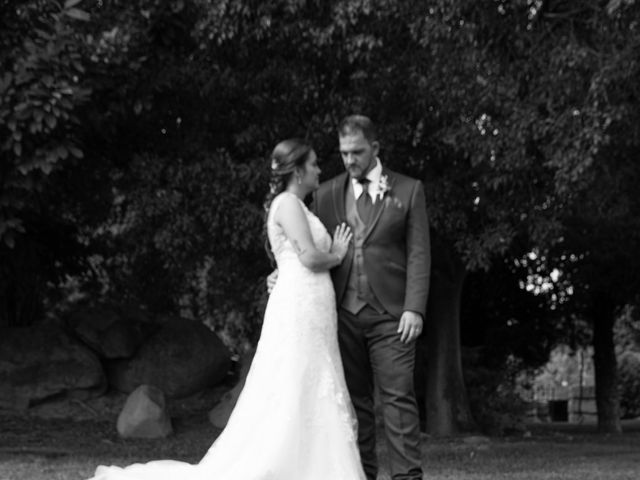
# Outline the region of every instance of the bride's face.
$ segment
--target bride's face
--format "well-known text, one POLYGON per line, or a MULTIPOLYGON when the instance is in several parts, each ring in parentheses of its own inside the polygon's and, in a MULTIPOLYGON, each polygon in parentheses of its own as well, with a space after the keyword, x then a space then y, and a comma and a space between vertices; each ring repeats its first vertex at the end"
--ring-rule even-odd
POLYGON ((309 155, 307 160, 303 166, 301 174, 301 187, 303 187, 309 191, 313 191, 317 189, 319 185, 319 179, 321 171, 318 165, 317 155, 312 150, 309 155))

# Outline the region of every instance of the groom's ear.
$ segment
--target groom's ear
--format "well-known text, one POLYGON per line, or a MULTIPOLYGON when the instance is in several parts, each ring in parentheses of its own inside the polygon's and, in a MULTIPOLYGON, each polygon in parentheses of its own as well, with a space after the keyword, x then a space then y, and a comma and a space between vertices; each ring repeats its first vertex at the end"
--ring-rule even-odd
POLYGON ((375 157, 377 157, 379 153, 380 147, 379 141, 375 140, 371 142, 372 151, 375 157))

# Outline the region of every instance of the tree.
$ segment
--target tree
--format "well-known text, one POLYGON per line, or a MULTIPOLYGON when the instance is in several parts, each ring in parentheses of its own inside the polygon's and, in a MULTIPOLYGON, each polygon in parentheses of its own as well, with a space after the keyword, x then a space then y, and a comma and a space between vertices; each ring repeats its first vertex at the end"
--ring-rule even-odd
MULTIPOLYGON (((380 125, 384 164, 424 180, 433 235, 434 270, 428 322, 427 427, 431 434, 445 435, 474 428, 463 379, 460 343, 461 294, 470 273, 488 270, 535 248, 546 253, 561 245, 562 230, 594 184, 598 165, 606 165, 614 129, 622 133, 634 120, 635 97, 624 97, 638 70, 632 52, 638 29, 630 28, 636 2, 611 2, 609 10, 592 0, 573 10, 565 1, 433 1, 419 4, 386 0, 272 0, 257 3, 246 0, 140 0, 136 2, 113 0, 89 6, 90 21, 82 24, 68 49, 82 52, 82 85, 92 92, 91 102, 73 104, 81 123, 64 141, 77 138, 85 157, 46 185, 46 193, 65 192, 64 211, 77 227, 70 236, 87 244, 81 255, 91 266, 87 278, 99 279, 94 295, 134 299, 156 310, 182 311, 215 324, 220 316, 251 322, 261 277, 269 268, 261 250, 262 194, 266 189, 268 151, 283 137, 304 136, 313 142, 328 176, 339 171, 335 128, 342 115, 358 111, 368 114, 380 125), (91 185, 86 194, 72 186, 91 185)), ((49 135, 33 144, 47 144, 49 135)), ((624 152, 632 153, 635 139, 624 152)))
POLYGON ((0 272, 0 325, 28 324, 41 315, 43 294, 48 280, 60 277, 78 261, 72 249, 66 248, 65 242, 74 243, 73 228, 67 218, 52 211, 50 186, 63 169, 81 160, 84 156, 79 143, 77 128, 79 122, 78 111, 89 99, 90 92, 84 81, 84 60, 76 27, 79 20, 87 20, 87 14, 76 7, 79 1, 68 0, 63 7, 56 3, 40 1, 2 2, 0 60, 4 68, 0 83, 0 260, 2 266, 0 272), (45 242, 52 242, 54 247, 49 249, 45 242))
MULTIPOLYGON (((552 209, 544 207, 553 195, 554 167, 541 161, 528 133, 534 108, 517 95, 521 79, 510 61, 519 53, 509 51, 509 44, 519 35, 526 37, 528 5, 521 1, 507 17, 493 3, 433 2, 427 7, 387 1, 366 2, 344 1, 331 3, 311 2, 268 2, 253 10, 246 2, 207 2, 208 16, 202 25, 211 61, 222 58, 230 65, 221 71, 240 77, 246 95, 238 100, 251 113, 244 131, 259 134, 265 127, 260 117, 265 111, 276 112, 282 130, 308 132, 321 148, 335 144, 334 126, 342 115, 355 110, 370 113, 381 126, 384 163, 425 180, 434 235, 434 278, 429 309, 429 350, 427 428, 434 434, 448 434, 473 427, 462 377, 459 335, 460 292, 467 272, 490 266, 493 260, 506 253, 517 236, 541 243, 556 230, 552 209), (496 39, 490 49, 478 47, 487 39, 496 39), (508 24, 510 33, 505 39, 500 32, 508 24)), ((227 85, 235 84, 227 77, 227 85)))
MULTIPOLYGON (((577 16, 558 21, 562 24, 572 18, 567 45, 567 51, 580 52, 584 82, 581 89, 583 96, 575 103, 571 121, 567 111, 563 128, 576 133, 563 142, 563 150, 572 152, 568 162, 564 161, 563 176, 558 178, 557 188, 565 202, 562 220, 564 227, 563 241, 556 247, 560 257, 568 258, 572 255, 578 260, 565 265, 576 292, 572 306, 593 324, 593 338, 599 430, 606 432, 620 432, 619 399, 613 329, 615 320, 624 306, 636 302, 639 283, 637 257, 632 253, 640 246, 639 225, 640 212, 636 193, 640 170, 634 160, 640 150, 640 132, 638 128, 639 77, 638 48, 640 37, 632 26, 637 20, 640 6, 633 2, 610 2, 607 8, 591 5, 577 16)), ((559 56, 558 61, 565 61, 567 57, 559 56)))
POLYGON ((86 30, 92 61, 89 70, 96 99, 85 112, 87 120, 83 133, 89 155, 95 161, 94 180, 101 199, 88 202, 99 208, 91 223, 85 221, 85 233, 94 251, 93 268, 100 276, 98 297, 139 302, 156 315, 171 312, 205 321, 225 335, 222 329, 234 328, 232 343, 252 336, 257 299, 264 288, 258 278, 267 267, 262 246, 262 202, 267 182, 261 160, 238 153, 234 139, 238 134, 229 118, 217 112, 225 111, 235 115, 225 104, 238 95, 243 85, 227 85, 224 78, 219 78, 220 62, 204 60, 194 34, 198 20, 204 16, 198 2, 145 1, 134 4, 127 2, 109 2, 92 12, 100 15, 100 21, 88 25, 86 30))
POLYGON ((550 265, 563 271, 574 290, 573 301, 566 305, 592 321, 595 358, 599 427, 602 431, 615 432, 620 430, 617 402, 616 367, 612 328, 618 310, 634 299, 638 280, 633 273, 636 260, 631 253, 638 247, 638 206, 633 192, 638 178, 638 170, 633 159, 638 153, 637 105, 638 99, 638 32, 633 27, 638 15, 637 2, 585 2, 578 8, 561 1, 546 1, 533 6, 526 55, 512 63, 523 78, 522 95, 531 104, 529 124, 530 146, 545 163, 554 169, 554 195, 544 208, 556 210, 555 217, 563 227, 554 242, 539 244, 548 254, 550 265))

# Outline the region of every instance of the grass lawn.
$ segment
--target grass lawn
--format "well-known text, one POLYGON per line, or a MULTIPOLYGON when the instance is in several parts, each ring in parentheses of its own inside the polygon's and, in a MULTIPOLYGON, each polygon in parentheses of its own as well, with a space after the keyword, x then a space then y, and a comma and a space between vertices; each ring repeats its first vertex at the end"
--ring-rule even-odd
MULTIPOLYGON (((625 423, 625 433, 617 436, 598 435, 593 425, 544 424, 531 426, 531 436, 504 438, 464 437, 452 439, 432 439, 425 436, 423 448, 425 480, 636 480, 640 479, 640 420, 625 423)), ((206 414, 201 414, 176 419, 174 423, 175 433, 170 438, 159 440, 125 440, 118 438, 112 421, 94 421, 47 420, 31 417, 21 418, 0 415, 0 480, 71 480, 89 478, 98 464, 110 464, 123 465, 163 458, 197 462, 219 432, 207 422, 206 414)), ((378 480, 389 480, 388 473, 382 471, 378 480)), ((385 456, 383 447, 380 456, 385 456)))
POLYGON ((469 445, 462 442, 427 442, 424 448, 424 464, 425 478, 436 480, 578 480, 640 480, 640 431, 615 437, 607 437, 593 433, 578 432, 560 434, 547 428, 540 429, 529 438, 492 439, 484 444, 469 445))

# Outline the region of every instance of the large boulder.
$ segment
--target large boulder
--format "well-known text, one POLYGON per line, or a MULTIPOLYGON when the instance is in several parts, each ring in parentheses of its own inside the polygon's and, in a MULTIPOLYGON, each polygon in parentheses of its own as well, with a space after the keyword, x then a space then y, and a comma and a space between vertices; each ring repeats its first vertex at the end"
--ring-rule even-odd
POLYGON ((31 327, 9 327, 0 329, 0 405, 16 408, 25 408, 32 404, 56 395, 66 393, 81 398, 87 398, 103 393, 107 386, 105 376, 99 359, 90 349, 70 336, 61 328, 51 325, 40 325, 31 327))
POLYGON ((132 357, 145 339, 153 333, 155 326, 148 322, 142 313, 138 310, 115 308, 104 305, 78 309, 68 316, 67 323, 77 337, 94 350, 101 357, 107 359, 119 359, 132 357))
POLYGON ((177 398, 187 396, 215 385, 225 378, 230 366, 230 353, 216 334, 200 322, 184 319, 174 318, 166 321, 139 349, 131 359, 108 362, 107 371, 110 384, 118 390, 127 393, 131 392, 142 384, 151 384, 161 389, 167 396, 177 398))
POLYGON ((218 403, 208 412, 208 417, 211 424, 217 428, 224 429, 227 423, 241 393, 243 388, 255 354, 255 349, 250 349, 243 357, 241 363, 241 368, 238 381, 232 389, 225 393, 218 403))
POLYGON ((150 385, 141 385, 129 395, 122 410, 118 416, 117 425, 117 430, 120 436, 127 438, 151 438, 166 437, 172 433, 172 427, 170 418, 167 411, 165 398, 163 392, 159 389, 150 385))

